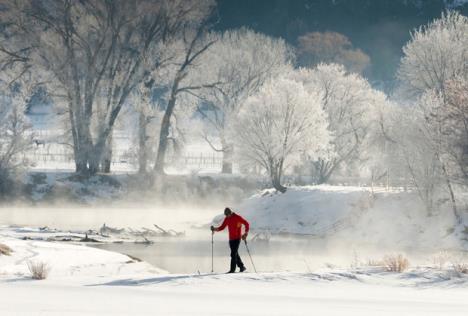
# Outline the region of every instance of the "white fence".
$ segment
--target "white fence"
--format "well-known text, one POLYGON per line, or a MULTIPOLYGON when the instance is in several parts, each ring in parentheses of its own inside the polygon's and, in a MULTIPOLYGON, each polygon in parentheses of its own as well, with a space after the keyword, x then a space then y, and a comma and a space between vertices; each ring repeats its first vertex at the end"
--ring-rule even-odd
MULTIPOLYGON (((31 148, 25 155, 28 161, 32 163, 33 167, 39 169, 74 169, 74 163, 73 150, 70 145, 53 143, 35 144, 31 148)), ((222 165, 222 154, 218 153, 186 153, 178 157, 167 157, 168 164, 171 168, 188 171, 205 171, 220 172, 222 165)), ((112 158, 111 169, 133 171, 137 169, 137 161, 136 157, 131 157, 128 153, 121 150, 114 150, 112 158)))

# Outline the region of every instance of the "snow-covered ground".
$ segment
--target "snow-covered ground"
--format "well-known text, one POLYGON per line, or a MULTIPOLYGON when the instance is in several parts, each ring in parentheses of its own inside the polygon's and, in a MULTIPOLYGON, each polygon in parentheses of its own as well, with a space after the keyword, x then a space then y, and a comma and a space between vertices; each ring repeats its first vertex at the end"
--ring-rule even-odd
POLYGON ((0 256, 0 315, 193 315, 413 315, 465 315, 468 308, 468 277, 430 268, 415 268, 403 274, 384 272, 381 268, 365 267, 351 270, 333 269, 323 269, 309 273, 276 273, 220 275, 177 275, 169 274, 143 263, 138 263, 126 256, 76 245, 4 238, 0 241, 14 250, 11 256, 0 256), (27 260, 40 260, 48 263, 51 267, 49 279, 40 281, 30 280, 26 265, 27 260))
MULTIPOLYGON (((0 315, 256 315, 425 315, 466 315, 468 308, 468 274, 457 273, 453 263, 467 264, 466 257, 458 257, 452 262, 448 259, 449 253, 443 253, 437 258, 426 257, 421 261, 410 260, 410 268, 402 273, 387 272, 378 261, 382 257, 366 257, 364 253, 357 253, 355 262, 344 262, 332 265, 324 257, 321 264, 307 265, 307 273, 278 271, 272 273, 216 274, 172 274, 125 255, 84 246, 78 243, 61 243, 30 239, 46 239, 62 232, 22 227, 1 226, 0 242, 10 247, 13 251, 10 256, 0 255, 0 315), (48 279, 39 281, 31 279, 28 262, 44 262, 51 268, 48 279)), ((445 205, 429 218, 413 193, 398 191, 377 190, 372 193, 367 188, 316 186, 290 188, 284 195, 265 190, 240 204, 234 208, 252 223, 252 235, 262 231, 290 234, 302 234, 338 251, 342 249, 356 249, 360 251, 367 245, 383 249, 406 249, 409 255, 429 247, 431 251, 456 249, 461 254, 466 249, 464 224, 456 226, 445 205)), ((209 215, 220 210, 201 213, 190 210, 157 216, 137 218, 135 214, 126 210, 118 215, 121 221, 127 213, 126 224, 133 227, 142 221, 149 226, 160 218, 172 218, 172 222, 160 224, 183 231, 186 227, 197 225, 202 233, 208 229, 209 215)), ((109 214, 97 220, 100 225, 109 214)), ((186 238, 195 238, 190 230, 186 238)), ((291 238, 292 249, 297 246, 291 238)), ((217 239, 226 237, 218 234, 217 239)))
POLYGON ((9 238, 2 238, 0 242, 10 247, 13 251, 10 256, 0 256, 0 278, 9 280, 20 281, 30 278, 30 272, 28 268, 28 262, 33 263, 45 263, 49 268, 49 278, 56 280, 90 278, 110 278, 123 275, 136 276, 146 275, 165 272, 144 262, 140 262, 129 257, 118 253, 101 250, 82 245, 40 241, 32 240, 25 240, 9 238))

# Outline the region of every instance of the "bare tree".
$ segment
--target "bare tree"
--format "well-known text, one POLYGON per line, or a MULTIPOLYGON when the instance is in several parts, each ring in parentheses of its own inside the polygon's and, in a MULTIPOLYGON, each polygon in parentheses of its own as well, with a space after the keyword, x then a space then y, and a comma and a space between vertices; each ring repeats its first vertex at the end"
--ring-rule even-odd
POLYGON ((143 80, 148 73, 164 64, 161 51, 162 44, 187 25, 197 23, 211 9, 212 1, 178 0, 107 1, 101 0, 75 1, 66 0, 52 1, 44 0, 19 2, 11 0, 5 2, 1 18, 8 22, 8 34, 6 44, 0 47, 5 63, 24 62, 30 71, 37 69, 47 72, 60 90, 58 94, 66 100, 73 139, 76 172, 83 174, 93 174, 98 171, 100 162, 118 115, 132 90, 143 80), (92 118, 95 112, 96 98, 104 98, 103 119, 95 131, 91 129, 92 118))
POLYGON ((286 170, 299 162, 302 155, 306 154, 312 156, 318 154, 323 148, 327 147, 330 139, 327 127, 326 115, 322 109, 320 98, 306 91, 302 83, 284 77, 273 79, 262 86, 258 93, 248 98, 245 104, 241 109, 234 130, 237 148, 237 154, 241 160, 261 165, 267 172, 274 188, 281 192, 285 192, 286 188, 282 185, 282 178, 286 170))

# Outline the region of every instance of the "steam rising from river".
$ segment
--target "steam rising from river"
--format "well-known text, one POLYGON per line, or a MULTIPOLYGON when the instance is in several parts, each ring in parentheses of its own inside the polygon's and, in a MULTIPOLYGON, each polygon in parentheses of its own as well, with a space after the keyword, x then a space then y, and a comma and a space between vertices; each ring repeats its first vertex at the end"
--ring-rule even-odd
MULTIPOLYGON (((141 204, 113 206, 108 207, 100 206, 12 206, 0 208, 0 225, 11 225, 41 227, 46 226, 63 230, 98 230, 104 223, 110 227, 139 229, 143 227, 154 228, 153 223, 170 230, 185 231, 186 237, 163 237, 156 239, 153 245, 144 245, 131 243, 121 244, 102 244, 97 247, 132 255, 174 273, 205 273, 211 271, 211 234, 209 226, 215 216, 220 215, 226 205, 218 202, 210 204, 202 203, 169 206, 141 204)), ((431 264, 438 245, 425 245, 428 250, 418 246, 411 249, 394 246, 389 241, 384 245, 371 237, 367 240, 355 240, 350 236, 338 234, 327 238, 317 238, 293 236, 274 236, 268 241, 250 241, 249 245, 256 268, 260 271, 288 271, 311 272, 319 268, 330 267, 340 267, 347 268, 374 261, 381 260, 384 254, 404 252, 408 256, 412 264, 431 264)), ((227 242, 227 232, 216 233, 214 239, 214 256, 215 272, 224 272, 228 270, 229 258, 229 248, 227 242)), ((240 253, 249 271, 254 271, 245 247, 242 243, 240 253)), ((388 241, 400 233, 388 231, 388 241)))

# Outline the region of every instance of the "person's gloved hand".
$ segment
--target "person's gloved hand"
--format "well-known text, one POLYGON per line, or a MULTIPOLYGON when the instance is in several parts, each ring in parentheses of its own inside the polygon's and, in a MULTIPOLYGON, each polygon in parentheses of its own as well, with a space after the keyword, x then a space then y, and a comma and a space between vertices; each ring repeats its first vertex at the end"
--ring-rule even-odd
POLYGON ((215 228, 216 227, 212 226, 210 228, 213 233, 215 232, 215 228))
POLYGON ((248 233, 244 233, 242 236, 242 240, 246 240, 248 235, 248 233))

